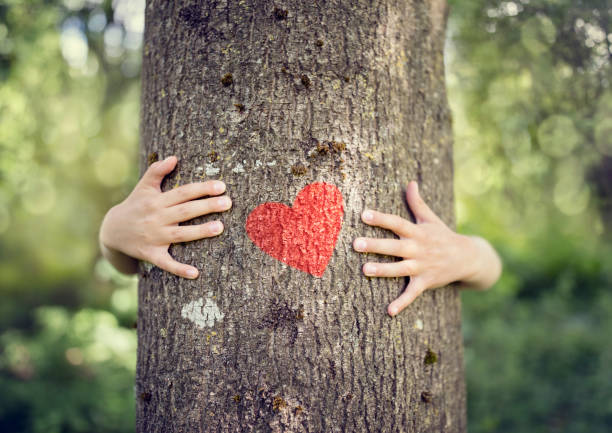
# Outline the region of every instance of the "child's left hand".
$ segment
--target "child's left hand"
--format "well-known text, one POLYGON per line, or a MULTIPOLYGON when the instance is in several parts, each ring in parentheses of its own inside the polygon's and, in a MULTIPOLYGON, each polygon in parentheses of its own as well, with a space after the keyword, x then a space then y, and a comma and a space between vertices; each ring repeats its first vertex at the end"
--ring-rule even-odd
POLYGON ((388 263, 365 263, 363 269, 364 275, 376 277, 393 277, 410 276, 410 281, 403 293, 387 307, 388 315, 394 316, 405 308, 427 289, 441 287, 458 280, 481 289, 491 286, 497 279, 501 270, 501 262, 492 247, 484 239, 457 234, 445 225, 420 197, 417 184, 413 181, 408 186, 406 192, 407 201, 416 219, 416 224, 398 216, 366 209, 362 214, 362 220, 367 224, 384 228, 393 231, 400 239, 356 238, 353 244, 356 251, 375 253, 400 257, 404 260, 388 263))

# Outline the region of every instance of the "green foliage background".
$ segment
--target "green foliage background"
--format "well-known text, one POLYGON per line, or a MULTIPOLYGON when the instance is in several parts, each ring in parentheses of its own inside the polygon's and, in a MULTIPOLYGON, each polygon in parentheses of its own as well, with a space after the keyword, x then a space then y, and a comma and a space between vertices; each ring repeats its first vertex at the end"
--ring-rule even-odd
MULTIPOLYGON (((454 116, 458 230, 487 237, 502 254, 505 268, 501 281, 489 292, 464 292, 464 332, 470 432, 607 432, 612 430, 612 293, 612 242, 612 94, 611 83, 612 7, 608 0, 453 1, 451 5, 447 57, 449 97, 454 116)), ((106 210, 126 196, 136 181, 143 0, 0 0, 0 297, 0 432, 133 432, 134 419, 136 280, 116 273, 97 252, 97 229, 106 210)))

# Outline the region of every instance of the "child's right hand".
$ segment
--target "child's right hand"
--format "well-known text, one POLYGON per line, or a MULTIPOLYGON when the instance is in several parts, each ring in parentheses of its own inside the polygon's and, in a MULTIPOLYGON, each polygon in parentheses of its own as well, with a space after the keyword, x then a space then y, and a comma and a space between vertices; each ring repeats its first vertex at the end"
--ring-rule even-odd
POLYGON ((178 160, 174 155, 162 161, 155 162, 147 170, 132 192, 125 200, 108 211, 101 225, 99 236, 101 248, 104 255, 119 271, 133 273, 137 271, 138 259, 147 261, 167 271, 182 277, 194 279, 198 276, 198 271, 195 267, 175 261, 167 251, 172 243, 186 242, 218 235, 223 232, 223 224, 218 220, 196 225, 179 226, 178 223, 211 213, 228 210, 232 204, 228 196, 215 197, 200 199, 204 196, 215 196, 223 193, 226 187, 223 182, 214 180, 184 185, 163 193, 160 187, 163 178, 175 168, 178 160))

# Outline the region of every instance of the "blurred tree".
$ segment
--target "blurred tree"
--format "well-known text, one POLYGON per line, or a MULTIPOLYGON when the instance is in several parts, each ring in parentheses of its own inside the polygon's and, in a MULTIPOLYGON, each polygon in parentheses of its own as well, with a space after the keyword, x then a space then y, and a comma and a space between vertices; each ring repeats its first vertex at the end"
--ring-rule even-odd
POLYGON ((470 432, 608 432, 612 427, 612 376, 608 367, 612 354, 604 336, 612 332, 612 249, 610 245, 610 122, 612 112, 610 56, 612 10, 609 1, 499 1, 482 0, 471 2, 452 1, 449 46, 449 96, 455 117, 456 177, 459 229, 476 232, 492 239, 505 258, 505 276, 488 296, 464 295, 464 328, 470 432))
MULTIPOLYGON (((462 350, 457 289, 449 288, 427 292, 394 320, 385 314, 386 305, 402 292, 404 279, 367 279, 359 273, 361 258, 352 249, 352 240, 367 228, 360 223, 360 212, 368 206, 408 216, 401 189, 409 179, 418 179, 437 213, 452 225, 453 213, 450 122, 445 93, 443 59, 446 2, 344 1, 333 6, 315 2, 287 1, 281 6, 271 1, 245 1, 238 3, 168 3, 158 0, 147 7, 143 73, 142 161, 177 154, 180 168, 165 183, 165 188, 211 176, 223 178, 235 203, 230 213, 222 215, 227 229, 220 239, 199 241, 172 247, 176 260, 198 265, 202 277, 193 281, 178 278, 153 267, 142 269, 139 291, 139 349, 137 373, 137 432, 265 431, 465 431, 462 350), (331 263, 320 279, 266 256, 248 239, 244 228, 249 212, 266 201, 290 203, 304 186, 319 181, 333 183, 345 195, 345 220, 331 263)), ((322 207, 331 198, 317 195, 322 207)))
POLYGON ((133 393, 136 335, 132 328, 136 313, 136 279, 121 277, 97 257, 96 232, 104 211, 124 196, 138 175, 128 169, 135 164, 137 151, 140 47, 144 1, 51 0, 0 1, 0 297, 0 432, 131 432, 134 424, 133 393))
MULTIPOLYGON (((531 220, 565 219, 571 225, 586 217, 595 219, 593 227, 601 234, 610 218, 600 218, 601 213, 610 207, 610 176, 605 175, 606 162, 612 155, 612 91, 610 87, 611 74, 612 14, 609 2, 604 0, 510 1, 482 0, 468 3, 455 2, 451 26, 453 32, 450 64, 453 73, 448 79, 457 112, 465 113, 470 126, 455 128, 461 144, 456 157, 459 169, 457 183, 464 196, 510 199, 512 206, 503 220, 515 226, 527 216, 531 220), (479 149, 477 157, 472 156, 475 149, 479 149)), ((534 225, 533 232, 540 231, 540 225, 534 225)))

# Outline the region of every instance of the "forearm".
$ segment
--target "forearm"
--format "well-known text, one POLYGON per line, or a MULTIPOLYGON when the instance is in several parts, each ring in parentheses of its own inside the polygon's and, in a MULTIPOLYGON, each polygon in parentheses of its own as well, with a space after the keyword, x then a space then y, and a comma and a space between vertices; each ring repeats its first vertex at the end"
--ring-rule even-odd
POLYGON ((469 245, 469 250, 465 260, 470 260, 470 272, 460 282, 464 287, 479 290, 484 290, 490 288, 499 279, 502 269, 502 263, 500 257, 487 240, 477 236, 465 236, 466 240, 469 245))
POLYGON ((110 246, 111 242, 108 240, 113 238, 109 235, 112 233, 112 228, 109 227, 108 218, 112 211, 112 208, 105 217, 100 227, 99 236, 99 245, 103 256, 119 271, 126 274, 135 274, 138 270, 138 260, 110 246))
POLYGON ((103 255, 117 270, 125 274, 133 274, 137 273, 138 269, 138 260, 123 253, 119 251, 108 248, 102 243, 100 243, 100 248, 103 255))

